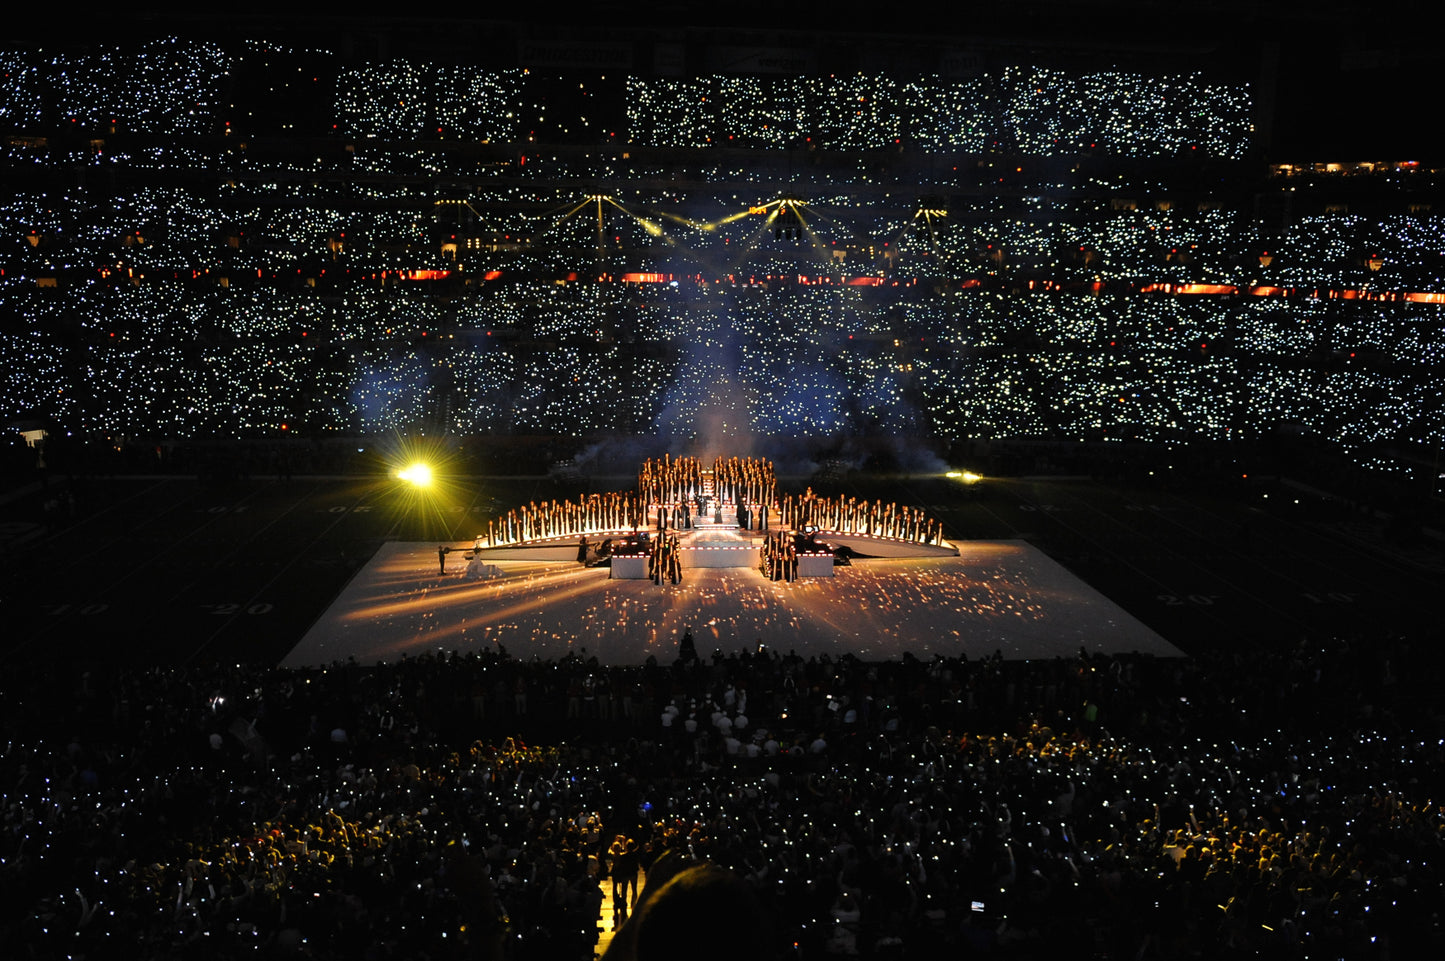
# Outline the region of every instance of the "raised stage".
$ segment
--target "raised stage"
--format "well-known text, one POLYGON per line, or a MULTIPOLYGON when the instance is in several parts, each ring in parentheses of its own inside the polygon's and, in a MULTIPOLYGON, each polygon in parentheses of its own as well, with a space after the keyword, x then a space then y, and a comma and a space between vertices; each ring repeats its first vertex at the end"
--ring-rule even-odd
MULTIPOLYGON (((558 547, 523 559, 510 559, 488 550, 486 560, 496 576, 482 580, 464 578, 465 562, 454 558, 440 576, 436 543, 386 543, 282 662, 285 667, 324 665, 353 656, 363 664, 427 652, 466 651, 503 644, 514 658, 556 658, 583 649, 606 664, 640 664, 650 655, 670 662, 682 631, 692 629, 700 653, 764 644, 803 655, 851 653, 865 660, 899 658, 905 650, 924 660, 936 654, 981 657, 1000 651, 1007 659, 1069 657, 1079 650, 1182 656, 1180 651, 1031 545, 1021 541, 967 541, 926 556, 862 558, 836 570, 836 577, 771 582, 753 568, 689 568, 680 585, 610 579, 608 570, 577 565, 575 540, 568 556, 558 547)), ((881 550, 876 539, 849 545, 858 555, 881 550)))

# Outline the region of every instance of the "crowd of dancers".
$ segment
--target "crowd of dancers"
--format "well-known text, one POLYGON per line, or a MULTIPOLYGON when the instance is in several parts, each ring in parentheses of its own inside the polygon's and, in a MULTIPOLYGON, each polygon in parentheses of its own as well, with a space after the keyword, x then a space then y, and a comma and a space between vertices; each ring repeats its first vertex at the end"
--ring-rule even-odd
POLYGON ((651 539, 651 548, 648 560, 648 574, 655 584, 661 584, 665 581, 670 581, 673 585, 680 583, 682 576, 682 567, 679 544, 679 540, 676 534, 666 533, 651 539))
POLYGON ((929 545, 941 545, 943 541, 942 524, 920 509, 877 500, 872 502, 844 496, 829 497, 817 495, 809 487, 803 495, 783 495, 780 506, 781 523, 784 527, 796 530, 815 528, 830 532, 888 538, 929 545))
POLYGON ((639 471, 638 488, 640 496, 646 504, 695 504, 705 497, 711 497, 718 505, 771 505, 776 497, 776 478, 772 463, 766 459, 732 457, 715 459, 709 470, 700 459, 686 456, 674 458, 665 453, 659 460, 646 460, 639 471))
POLYGON ((597 534, 636 531, 646 523, 646 507, 633 491, 591 494, 579 500, 532 502, 488 523, 487 533, 475 539, 477 549, 508 546, 530 541, 557 538, 577 538, 597 534))
MULTIPOLYGON (((655 523, 658 531, 687 528, 708 503, 719 513, 725 504, 737 514, 739 526, 765 529, 769 508, 777 502, 782 528, 794 531, 818 530, 893 539, 928 545, 943 545, 943 525, 921 509, 884 501, 815 494, 810 487, 801 495, 786 494, 776 501, 776 478, 770 461, 752 458, 717 458, 709 471, 698 458, 665 456, 645 461, 639 472, 637 491, 592 494, 578 501, 532 502, 488 523, 487 533, 476 540, 476 548, 502 547, 531 541, 632 531, 655 523)), ((789 547, 770 547, 773 537, 764 541, 763 572, 769 577, 777 570, 796 569, 796 557, 788 561, 789 547)), ((660 562, 666 573, 674 551, 660 562)))
POLYGON ((785 580, 790 582, 798 577, 798 552, 794 536, 786 531, 775 531, 766 536, 762 542, 760 552, 760 566, 762 574, 770 581, 785 580))
MULTIPOLYGON (((657 505, 655 517, 659 530, 687 528, 690 514, 703 495, 683 492, 694 489, 690 477, 701 478, 697 460, 688 457, 669 461, 647 462, 638 480, 642 493, 628 492, 596 493, 579 500, 532 502, 488 523, 487 533, 476 540, 476 548, 509 546, 529 541, 637 531, 649 521, 649 505, 657 505), (662 494, 679 496, 676 500, 653 500, 662 494)), ((917 508, 884 501, 817 495, 809 487, 803 495, 784 494, 779 504, 782 527, 793 530, 819 529, 839 533, 889 538, 939 546, 943 539, 941 522, 917 508)), ((771 498, 774 487, 770 464, 733 458, 726 469, 738 480, 728 485, 732 494, 752 497, 751 491, 766 489, 771 498)), ((769 502, 757 502, 760 516, 765 517, 769 502)))
POLYGON ((715 495, 725 504, 771 505, 776 498, 776 479, 772 462, 766 459, 733 457, 715 459, 713 466, 713 480, 715 495))
POLYGON ((700 514, 708 500, 718 512, 725 506, 737 514, 739 526, 751 526, 755 517, 763 527, 776 495, 776 478, 770 460, 750 458, 717 458, 709 471, 696 457, 672 457, 666 454, 659 460, 648 459, 640 469, 636 491, 597 493, 578 500, 532 502, 488 522, 486 534, 477 537, 474 546, 478 549, 510 546, 533 541, 636 531, 655 522, 659 530, 689 528, 692 517, 700 514))
POLYGON ((655 461, 649 457, 640 468, 638 479, 638 493, 647 504, 678 504, 692 502, 704 493, 702 462, 696 458, 684 456, 674 458, 669 454, 665 454, 655 461))

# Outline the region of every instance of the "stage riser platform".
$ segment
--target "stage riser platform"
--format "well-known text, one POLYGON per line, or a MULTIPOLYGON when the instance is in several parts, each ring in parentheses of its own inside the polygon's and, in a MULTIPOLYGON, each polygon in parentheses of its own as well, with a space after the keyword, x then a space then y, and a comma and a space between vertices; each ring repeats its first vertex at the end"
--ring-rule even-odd
POLYGON ((758 568, 760 561, 760 550, 755 547, 717 547, 689 548, 685 547, 678 551, 683 569, 698 568, 758 568))
POLYGON ((822 532, 816 537, 817 542, 835 551, 840 547, 847 547, 855 554, 867 557, 890 558, 918 558, 959 556, 959 548, 951 544, 937 545, 862 535, 822 532))
POLYGON ((823 555, 806 554, 798 556, 798 574, 799 578, 816 577, 834 577, 834 559, 831 554, 823 555))
POLYGON ((633 580, 647 579, 648 558, 643 555, 613 555, 610 564, 610 579, 633 580))
POLYGON ((478 556, 488 561, 504 560, 533 561, 577 560, 578 546, 577 540, 570 543, 535 546, 517 546, 490 548, 485 548, 476 552, 478 556))
MULTIPOLYGON (((755 548, 714 548, 692 549, 682 548, 678 554, 683 570, 701 568, 717 569, 738 568, 758 568, 761 562, 760 551, 755 548)), ((611 563, 613 579, 644 579, 648 578, 646 557, 626 556, 614 556, 611 563)), ((831 556, 828 560, 831 571, 831 556)))

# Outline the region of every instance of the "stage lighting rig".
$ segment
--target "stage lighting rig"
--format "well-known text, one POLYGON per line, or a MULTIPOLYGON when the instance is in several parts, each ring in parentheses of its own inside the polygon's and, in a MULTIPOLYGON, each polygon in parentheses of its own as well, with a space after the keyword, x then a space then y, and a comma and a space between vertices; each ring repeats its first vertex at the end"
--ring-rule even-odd
POLYGON ((776 202, 777 206, 772 216, 774 236, 777 240, 786 239, 797 240, 802 237, 805 226, 800 211, 807 206, 807 202, 798 196, 791 194, 785 194, 776 202))
POLYGON ((948 215, 944 198, 937 196, 925 196, 919 198, 915 206, 914 218, 928 220, 947 217, 948 215))

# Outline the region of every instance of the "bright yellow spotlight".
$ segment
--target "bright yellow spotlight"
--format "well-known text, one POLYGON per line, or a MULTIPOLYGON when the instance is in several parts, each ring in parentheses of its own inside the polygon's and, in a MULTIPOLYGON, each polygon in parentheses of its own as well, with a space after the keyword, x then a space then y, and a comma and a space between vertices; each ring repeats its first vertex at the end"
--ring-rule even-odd
POLYGON ((417 462, 412 464, 398 473, 399 478, 406 481, 419 488, 429 487, 433 480, 433 474, 431 468, 425 463, 417 462))
POLYGON ((946 478, 957 480, 968 485, 976 484, 984 478, 980 475, 970 471, 950 471, 945 474, 946 478))

